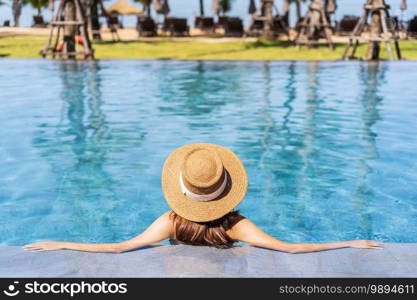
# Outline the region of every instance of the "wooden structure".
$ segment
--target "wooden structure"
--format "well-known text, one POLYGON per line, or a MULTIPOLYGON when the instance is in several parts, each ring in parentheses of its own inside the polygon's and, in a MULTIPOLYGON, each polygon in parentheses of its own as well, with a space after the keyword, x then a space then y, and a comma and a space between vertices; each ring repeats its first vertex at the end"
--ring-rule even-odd
POLYGON ((408 36, 407 27, 405 22, 404 21, 404 13, 407 9, 407 2, 406 0, 402 0, 400 7, 401 14, 400 15, 400 19, 398 22, 398 33, 400 36, 401 37, 407 38, 408 36))
POLYGON ((289 25, 290 27, 290 4, 295 3, 296 7, 296 12, 295 10, 296 17, 295 24, 297 24, 302 20, 301 11, 301 0, 283 0, 283 4, 282 9, 283 18, 288 27, 289 25))
MULTIPOLYGON (((337 5, 337 1, 335 0, 324 0, 325 2, 324 1, 325 9, 324 7, 325 13, 329 23, 332 24, 332 15, 334 16, 336 12, 338 6, 337 5)), ((335 21, 333 22, 336 23, 335 21)), ((334 24, 336 25, 338 24, 334 24)), ((337 26, 333 26, 335 27, 337 26)))
POLYGON ((400 47, 398 42, 399 38, 396 31, 396 26, 392 24, 392 20, 389 15, 390 6, 385 3, 385 0, 368 0, 364 6, 364 12, 356 26, 352 34, 349 38, 349 42, 344 51, 341 59, 351 59, 355 58, 355 53, 360 41, 368 42, 368 48, 366 58, 366 60, 375 60, 379 59, 380 53, 380 43, 385 42, 387 51, 390 59, 393 60, 394 56, 391 45, 392 40, 394 42, 395 50, 398 59, 402 59, 400 47), (370 28, 369 36, 362 36, 368 17, 371 19, 370 28))
POLYGON ((94 52, 89 38, 88 29, 83 7, 80 0, 59 0, 59 4, 56 15, 53 18, 51 22, 51 27, 47 43, 40 53, 44 58, 50 55, 54 58, 58 57, 62 59, 75 59, 79 56, 84 59, 94 58, 94 52))
POLYGON ((118 34, 118 29, 122 28, 121 27, 121 23, 120 25, 118 14, 117 14, 112 13, 107 15, 107 26, 111 34, 112 40, 113 42, 118 41, 120 41, 120 38, 118 34))
POLYGON ((262 0, 260 8, 256 9, 251 1, 253 7, 249 9, 252 11, 252 18, 248 30, 248 35, 253 36, 261 36, 266 39, 274 39, 278 37, 281 32, 289 36, 288 29, 286 22, 284 17, 279 16, 278 11, 274 4, 274 0, 262 0), (274 8, 277 12, 276 16, 274 18, 274 8))
POLYGON ((319 39, 325 38, 330 49, 334 51, 334 46, 332 40, 332 31, 331 27, 329 23, 329 19, 325 11, 325 7, 322 0, 311 0, 308 10, 305 16, 297 28, 296 27, 297 33, 295 40, 295 43, 298 48, 302 45, 306 45, 309 47, 319 44, 319 39))
POLYGON ((92 39, 96 40, 100 40, 102 39, 100 30, 101 28, 100 19, 99 21, 100 16, 102 16, 108 18, 109 16, 104 8, 102 0, 92 0, 84 2, 84 6, 86 15, 88 22, 89 27, 90 25, 92 35, 92 39))

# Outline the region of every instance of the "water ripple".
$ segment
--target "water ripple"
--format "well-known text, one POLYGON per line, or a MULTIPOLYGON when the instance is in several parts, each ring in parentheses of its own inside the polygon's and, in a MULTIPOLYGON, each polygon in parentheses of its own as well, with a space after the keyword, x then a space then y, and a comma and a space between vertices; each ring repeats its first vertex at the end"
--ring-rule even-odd
POLYGON ((0 65, 0 83, 3 97, 0 103, 1 140, 0 147, 0 245, 18 245, 35 240, 51 239, 104 242, 118 241, 136 235, 168 207, 163 200, 160 184, 160 173, 165 158, 175 148, 185 143, 202 142, 220 143, 236 151, 246 165, 250 181, 248 196, 240 206, 241 212, 272 234, 286 241, 324 241, 359 238, 372 238, 398 242, 417 242, 417 194, 414 188, 417 176, 415 120, 417 116, 413 78, 416 62, 370 64, 353 62, 316 63, 294 62, 113 61, 65 63, 47 61, 2 59, 0 65))

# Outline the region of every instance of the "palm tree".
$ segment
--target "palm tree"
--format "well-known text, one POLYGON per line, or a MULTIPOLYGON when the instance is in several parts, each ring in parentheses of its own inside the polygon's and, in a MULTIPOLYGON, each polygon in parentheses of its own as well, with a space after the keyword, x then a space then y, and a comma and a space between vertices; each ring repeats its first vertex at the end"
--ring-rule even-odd
POLYGON ((13 0, 12 3, 13 22, 13 26, 16 27, 20 26, 19 25, 19 21, 21 13, 22 7, 22 2, 19 0, 13 0))
POLYGON ((235 0, 222 0, 218 1, 220 2, 220 8, 223 15, 224 15, 231 10, 231 3, 235 0))
POLYGON ((23 0, 23 3, 28 3, 32 5, 32 7, 36 9, 37 11, 37 15, 40 17, 42 8, 44 8, 48 6, 49 0, 23 0))
POLYGON ((200 16, 204 16, 204 5, 203 1, 204 2, 203 0, 199 0, 200 15, 200 16))

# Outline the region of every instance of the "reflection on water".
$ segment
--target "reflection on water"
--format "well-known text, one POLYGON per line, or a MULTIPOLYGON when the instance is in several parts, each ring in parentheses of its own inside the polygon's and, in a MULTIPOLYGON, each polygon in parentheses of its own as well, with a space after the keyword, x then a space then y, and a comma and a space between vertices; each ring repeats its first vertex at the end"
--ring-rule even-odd
POLYGON ((411 75, 398 82, 393 75, 411 71, 400 64, 348 63, 304 63, 169 61, 103 61, 28 65, 27 74, 10 74, 34 89, 42 78, 50 78, 50 89, 47 94, 25 93, 22 98, 12 85, 2 87, 16 101, 0 102, 2 129, 15 135, 6 135, 0 147, 0 170, 15 170, 12 176, 0 176, 0 243, 20 244, 35 239, 60 239, 84 241, 115 241, 130 237, 141 231, 156 217, 167 209, 160 187, 160 172, 165 158, 176 147, 188 142, 209 142, 222 144, 237 152, 245 164, 250 182, 247 196, 238 209, 271 234, 288 241, 321 241, 376 237, 391 241, 416 241, 417 213, 416 195, 410 188, 417 177, 411 157, 417 138, 412 129, 416 109, 413 103, 411 75), (36 224, 30 234, 23 230, 28 222, 36 224), (38 170, 35 182, 29 178, 36 165, 38 170), (395 109, 402 104, 407 110, 395 109))
POLYGON ((282 127, 283 134, 285 135, 284 139, 285 143, 282 146, 282 150, 285 150, 292 136, 289 124, 290 122, 291 115, 293 111, 292 104, 295 99, 296 99, 297 95, 295 84, 296 82, 296 69, 295 62, 291 62, 288 67, 288 83, 284 86, 287 93, 286 99, 283 105, 287 110, 287 111, 283 117, 282 127))
MULTIPOLYGON (((262 96, 260 99, 262 107, 260 111, 260 116, 264 121, 264 128, 263 133, 260 140, 261 144, 262 150, 259 161, 259 167, 260 171, 264 174, 263 178, 264 182, 262 186, 262 194, 270 194, 275 182, 273 175, 269 170, 268 166, 265 162, 266 158, 270 155, 271 147, 270 148, 271 138, 271 132, 274 127, 274 120, 269 111, 271 104, 271 80, 272 82, 270 66, 268 62, 264 62, 263 64, 262 79, 263 77, 264 86, 262 90, 262 96)), ((268 202, 273 201, 273 200, 267 197, 263 197, 262 206, 263 214, 267 213, 268 202)))
MULTIPOLYGON (((77 231, 69 234, 76 236, 94 236, 94 226, 102 226, 109 222, 111 214, 117 203, 118 198, 115 189, 115 182, 110 174, 105 170, 104 165, 107 160, 107 150, 106 141, 109 137, 109 127, 106 121, 106 117, 102 109, 103 103, 101 89, 100 67, 97 61, 86 64, 68 62, 59 65, 59 75, 62 81, 62 88, 61 97, 62 101, 61 120, 53 131, 38 130, 37 136, 33 141, 33 147, 41 149, 41 154, 51 165, 57 179, 57 197, 54 202, 53 213, 60 214, 65 213, 69 208, 72 212, 70 217, 76 225, 77 231), (100 205, 100 210, 95 209, 98 200, 110 205, 100 205), (84 218, 93 214, 94 220, 84 218)), ((55 124, 47 124, 53 128, 55 124)), ((118 237, 112 235, 113 239, 118 237)))
POLYGON ((384 80, 384 76, 387 68, 378 63, 372 62, 366 65, 362 65, 360 69, 360 78, 363 83, 363 94, 360 99, 362 105, 361 120, 362 124, 360 132, 361 143, 364 151, 357 161, 358 163, 357 181, 355 190, 351 197, 356 211, 359 218, 358 222, 362 232, 366 233, 366 238, 372 238, 372 216, 367 209, 369 201, 375 197, 372 187, 368 185, 368 176, 372 171, 371 167, 367 164, 369 160, 373 160, 378 158, 378 151, 376 145, 376 139, 377 135, 372 128, 380 118, 378 106, 383 100, 382 96, 378 96, 378 88, 384 80))
MULTIPOLYGON (((227 99, 223 98, 212 97, 212 92, 227 88, 233 88, 237 86, 229 81, 234 79, 225 77, 221 66, 206 66, 204 61, 195 61, 193 65, 185 69, 181 65, 172 67, 167 65, 162 75, 163 77, 159 82, 159 90, 164 101, 164 105, 158 108, 163 112, 167 112, 176 115, 182 115, 190 117, 207 115, 213 112, 218 107, 226 104, 227 99)), ((202 121, 201 124, 195 123, 190 124, 190 126, 206 126, 202 121)))

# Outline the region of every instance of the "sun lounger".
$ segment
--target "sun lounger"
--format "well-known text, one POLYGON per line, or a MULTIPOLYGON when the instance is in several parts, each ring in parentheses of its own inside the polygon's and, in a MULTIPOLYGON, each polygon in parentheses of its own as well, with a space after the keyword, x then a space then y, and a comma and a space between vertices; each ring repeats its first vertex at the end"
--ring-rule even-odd
POLYGON ((230 37, 242 37, 244 33, 243 23, 241 19, 236 17, 230 17, 228 18, 227 18, 224 25, 225 35, 225 36, 230 37))
POLYGON ((137 24, 137 28, 139 35, 140 36, 149 37, 156 36, 157 34, 157 30, 156 25, 153 19, 149 17, 138 17, 137 24))
POLYGON ((416 16, 408 22, 408 25, 407 30, 409 35, 415 37, 417 37, 417 16, 416 16))
POLYGON ((187 24, 187 19, 183 18, 166 17, 163 26, 163 30, 167 32, 172 36, 189 36, 189 28, 187 24))
MULTIPOLYGON (((247 35, 250 36, 258 37, 263 35, 265 20, 262 16, 258 19, 255 17, 250 25, 248 29, 247 35)), ((273 32, 275 37, 277 37, 281 34, 288 34, 287 31, 286 24, 284 18, 280 17, 281 16, 277 16, 273 18, 273 23, 272 30, 273 32)))
POLYGON ((224 28, 227 20, 230 17, 224 16, 219 16, 218 18, 218 22, 216 24, 216 28, 224 28))
POLYGON ((203 31, 208 32, 214 33, 215 32, 215 28, 214 19, 211 17, 209 17, 197 16, 195 20, 195 27, 203 31))
POLYGON ((338 26, 337 30, 340 35, 348 35, 352 34, 353 31, 360 18, 355 16, 349 16, 345 15, 340 21, 338 24, 338 26))
POLYGON ((43 28, 47 26, 47 23, 44 22, 43 17, 42 15, 34 15, 33 18, 33 23, 32 27, 43 28))

